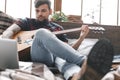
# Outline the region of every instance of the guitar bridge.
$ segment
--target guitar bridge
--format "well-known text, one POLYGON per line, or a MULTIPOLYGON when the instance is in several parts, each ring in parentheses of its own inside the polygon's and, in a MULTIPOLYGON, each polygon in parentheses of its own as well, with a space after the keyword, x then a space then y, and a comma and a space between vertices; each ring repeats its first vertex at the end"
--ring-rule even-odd
POLYGON ((20 45, 22 42, 21 37, 19 35, 17 38, 17 41, 20 45))

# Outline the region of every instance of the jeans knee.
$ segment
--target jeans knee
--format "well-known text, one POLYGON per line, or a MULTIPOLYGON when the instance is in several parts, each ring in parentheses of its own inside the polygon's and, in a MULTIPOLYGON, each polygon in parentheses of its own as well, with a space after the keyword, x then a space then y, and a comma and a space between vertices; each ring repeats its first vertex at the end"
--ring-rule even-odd
POLYGON ((41 39, 48 39, 55 38, 57 37, 53 34, 51 34, 53 33, 48 30, 43 28, 40 29, 36 32, 35 37, 41 39))
POLYGON ((38 36, 44 36, 49 34, 49 30, 42 28, 38 30, 35 35, 38 36))

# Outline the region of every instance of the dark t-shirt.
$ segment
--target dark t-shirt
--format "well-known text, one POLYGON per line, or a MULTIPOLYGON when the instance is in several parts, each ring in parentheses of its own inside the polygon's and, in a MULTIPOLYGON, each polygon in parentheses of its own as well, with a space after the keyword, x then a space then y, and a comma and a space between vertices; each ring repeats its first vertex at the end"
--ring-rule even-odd
MULTIPOLYGON (((41 28, 49 29, 49 30, 53 32, 54 31, 59 31, 63 30, 63 27, 55 23, 48 21, 41 21, 41 22, 35 19, 27 18, 23 19, 18 19, 20 20, 16 21, 16 24, 20 26, 23 31, 27 31, 34 30, 41 28)), ((65 42, 68 42, 67 38, 65 34, 59 34, 61 35, 56 35, 59 39, 65 42)))

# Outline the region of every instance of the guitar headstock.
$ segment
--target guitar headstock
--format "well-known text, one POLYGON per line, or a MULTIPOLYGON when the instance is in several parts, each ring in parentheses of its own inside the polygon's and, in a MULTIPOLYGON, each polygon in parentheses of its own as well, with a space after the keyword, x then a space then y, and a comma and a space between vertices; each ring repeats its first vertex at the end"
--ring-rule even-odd
POLYGON ((104 28, 100 26, 91 26, 89 27, 92 32, 95 33, 103 34, 105 32, 105 28, 104 28))

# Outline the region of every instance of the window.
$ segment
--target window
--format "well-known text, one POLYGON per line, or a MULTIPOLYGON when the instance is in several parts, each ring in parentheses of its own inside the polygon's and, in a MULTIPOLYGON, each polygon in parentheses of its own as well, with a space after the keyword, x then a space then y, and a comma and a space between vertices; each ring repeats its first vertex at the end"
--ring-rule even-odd
MULTIPOLYGON (((62 8, 61 6, 62 12, 63 12, 67 15, 78 15, 82 16, 82 19, 84 23, 91 23, 95 22, 100 24, 111 25, 120 25, 120 1, 118 0, 62 0, 62 8), (101 5, 100 3, 101 1, 101 5), (119 10, 118 8, 119 6, 119 10)), ((8 14, 16 18, 21 18, 30 17, 35 18, 35 17, 34 0, 4 0, 0 0, 0 11, 6 12, 8 14), (32 1, 32 5, 31 6, 31 1, 32 1), (4 2, 7 1, 7 3, 4 2)), ((51 0, 51 7, 53 11, 54 9, 54 0, 51 0)))
POLYGON ((30 17, 30 0, 7 0, 7 4, 6 13, 16 18, 21 18, 30 17))
POLYGON ((118 18, 118 25, 120 25, 120 2, 119 0, 119 4, 118 8, 119 6, 118 18))
POLYGON ((117 25, 119 24, 120 26, 120 6, 118 5, 118 1, 119 1, 119 5, 120 3, 120 1, 119 0, 75 0, 76 1, 72 0, 62 0, 62 11, 67 15, 71 14, 74 15, 81 15, 82 17, 83 22, 86 23, 94 23, 94 22, 99 24, 110 25, 117 25), (117 10, 118 6, 119 6, 119 13, 117 10), (82 3, 82 7, 81 5, 82 3))
POLYGON ((5 11, 5 0, 0 0, 0 11, 6 12, 5 11))
POLYGON ((32 8, 31 17, 34 18, 35 18, 35 9, 34 4, 34 0, 32 0, 32 8))
POLYGON ((63 12, 67 15, 81 15, 81 0, 62 0, 62 12, 63 12))
POLYGON ((117 0, 102 0, 102 4, 101 13, 101 24, 106 24, 113 25, 117 25, 117 0))
POLYGON ((83 8, 82 15, 82 19, 84 23, 95 23, 93 22, 99 23, 99 19, 100 9, 100 0, 83 0, 83 8))

